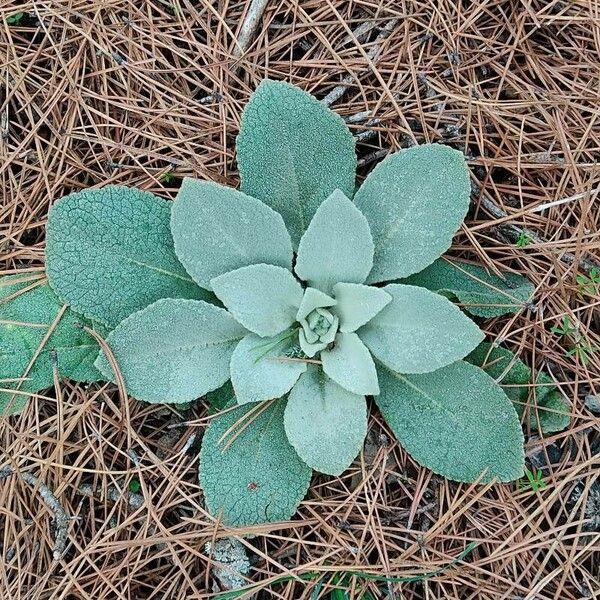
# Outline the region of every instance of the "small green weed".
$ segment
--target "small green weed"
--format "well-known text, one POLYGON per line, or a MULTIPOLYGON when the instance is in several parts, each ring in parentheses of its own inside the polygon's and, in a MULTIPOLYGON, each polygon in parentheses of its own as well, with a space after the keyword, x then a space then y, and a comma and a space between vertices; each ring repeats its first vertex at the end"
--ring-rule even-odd
POLYGON ((579 292, 590 295, 597 295, 600 290, 600 270, 594 267, 590 270, 589 275, 580 274, 576 276, 576 280, 579 286, 579 292))
POLYGON ((164 183, 168 184, 173 182, 175 178, 175 172, 171 170, 164 173, 164 174, 160 176, 160 180, 164 183))
POLYGON ((598 351, 598 347, 593 347, 581 336, 579 336, 575 339, 573 347, 569 350, 565 352, 565 356, 570 357, 574 356, 578 358, 583 365, 587 365, 589 362, 591 354, 592 354, 598 351))
POLYGON ((519 481, 519 489, 524 490, 531 489, 534 493, 547 487, 547 485, 543 478, 542 471, 535 468, 531 470, 526 467, 525 470, 525 477, 519 481))
POLYGON ((518 238, 517 239, 515 244, 517 248, 524 248, 530 244, 533 241, 530 236, 528 236, 525 232, 521 232, 518 238))
POLYGON ((18 25, 25 16, 25 12, 18 12, 13 14, 6 18, 6 23, 9 25, 18 25))
POLYGON ((552 327, 550 331, 555 334, 564 336, 572 334, 576 332, 577 328, 572 325, 568 316, 563 316, 561 326, 557 327, 558 326, 552 327))

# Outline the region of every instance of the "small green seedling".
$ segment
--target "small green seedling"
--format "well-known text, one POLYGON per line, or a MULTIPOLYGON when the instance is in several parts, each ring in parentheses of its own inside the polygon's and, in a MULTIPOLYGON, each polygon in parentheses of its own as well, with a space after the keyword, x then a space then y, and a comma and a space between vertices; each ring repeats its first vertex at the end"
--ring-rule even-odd
POLYGON ((173 182, 176 178, 174 170, 170 170, 165 172, 165 173, 161 175, 160 180, 164 183, 168 184, 173 182))
POLYGON ((25 12, 16 12, 18 13, 14 13, 6 18, 6 23, 9 25, 18 25, 26 15, 25 12))
POLYGON ((564 316, 561 325, 552 327, 551 332, 558 335, 571 337, 573 341, 570 349, 565 351, 565 357, 577 357, 583 365, 587 365, 590 359, 590 355, 596 352, 599 349, 590 345, 580 333, 578 327, 572 325, 568 316, 564 316))
POLYGON ((591 355, 598 351, 598 347, 594 347, 580 335, 574 340, 573 347, 565 352, 565 356, 578 358, 582 365, 586 365, 590 362, 591 355))
POLYGON ((527 490, 529 489, 536 493, 540 490, 545 489, 547 485, 543 478, 543 474, 542 471, 535 468, 532 470, 526 467, 525 470, 525 477, 519 481, 519 489, 523 490, 527 490))
POLYGON ((550 331, 555 334, 563 336, 567 336, 577 332, 577 328, 572 325, 569 317, 565 315, 562 319, 561 325, 552 327, 550 331))
POLYGON ((524 248, 528 246, 532 241, 531 237, 524 232, 520 232, 520 233, 515 243, 516 247, 520 248, 524 248))
POLYGON ((306 492, 313 470, 337 476, 350 466, 360 452, 367 432, 368 400, 371 396, 402 446, 420 463, 456 481, 512 481, 523 476, 523 433, 515 407, 497 382, 480 367, 464 360, 483 340, 484 334, 464 312, 484 317, 519 311, 532 295, 532 285, 517 275, 493 277, 480 267, 441 258, 470 208, 470 175, 463 154, 443 144, 423 144, 388 155, 356 190, 356 144, 344 121, 312 96, 289 84, 267 80, 260 84, 244 111, 236 147, 242 190, 186 177, 173 203, 132 187, 110 186, 73 194, 55 202, 48 219, 45 272, 58 300, 90 322, 107 329, 107 353, 100 351, 94 367, 106 379, 116 381, 115 364, 131 396, 151 403, 189 403, 210 393, 209 404, 227 408, 211 419, 202 441, 200 477, 208 510, 228 525, 241 526, 290 518, 306 492))
POLYGON ((594 296, 599 294, 600 286, 600 270, 593 266, 590 270, 589 275, 579 274, 576 276, 576 280, 579 285, 579 291, 582 293, 594 296))
POLYGON ((129 491, 132 493, 137 493, 141 490, 141 485, 139 479, 135 478, 132 478, 129 484, 129 491))

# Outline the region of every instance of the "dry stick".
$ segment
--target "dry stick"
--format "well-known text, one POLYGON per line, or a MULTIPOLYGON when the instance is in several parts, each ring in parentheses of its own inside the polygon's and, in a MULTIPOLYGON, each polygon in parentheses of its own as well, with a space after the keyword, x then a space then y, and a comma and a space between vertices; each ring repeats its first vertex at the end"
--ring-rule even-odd
MULTIPOLYGON (((122 498, 126 498, 129 506, 132 510, 137 510, 145 505, 144 497, 138 493, 125 490, 121 491, 115 485, 109 485, 106 491, 106 498, 115 503, 118 503, 122 498)), ((98 497, 101 501, 103 499, 92 485, 88 484, 83 484, 79 486, 78 491, 82 494, 88 497, 98 497)))
MULTIPOLYGON (((367 57, 371 61, 377 56, 385 39, 391 34, 399 19, 398 17, 388 20, 382 28, 380 33, 376 39, 374 44, 367 53, 367 57)), ((322 103, 328 106, 330 106, 342 97, 345 92, 355 79, 354 75, 348 74, 343 78, 341 83, 332 90, 322 99, 322 103)))
MULTIPOLYGON (((519 227, 513 224, 504 223, 495 227, 502 233, 514 241, 524 234, 538 244, 542 244, 549 243, 545 239, 529 229, 519 227)), ((568 264, 580 264, 583 269, 588 273, 594 269, 600 269, 600 263, 593 260, 582 258, 579 261, 576 256, 570 253, 566 252, 560 254, 559 260, 568 264)), ((482 206, 493 216, 499 219, 505 219, 510 216, 500 207, 484 194, 480 194, 479 201, 482 206)))
MULTIPOLYGON (((234 58, 238 62, 232 66, 231 73, 235 75, 239 70, 241 66, 239 60, 248 49, 253 39, 269 0, 253 0, 249 8, 243 23, 235 46, 232 53, 234 58)), ((219 99, 221 97, 217 92, 204 97, 199 100, 200 104, 209 104, 219 99)))
POLYGON ((61 505, 54 493, 49 488, 30 473, 26 472, 17 472, 11 466, 0 468, 0 480, 4 479, 14 474, 18 475, 22 480, 37 489, 42 499, 46 505, 53 513, 57 528, 53 553, 53 557, 56 561, 60 560, 65 552, 68 538, 68 533, 70 517, 61 505))
POLYGON ((233 51, 233 55, 237 60, 246 52, 254 37, 269 0, 252 0, 239 34, 236 45, 233 51))

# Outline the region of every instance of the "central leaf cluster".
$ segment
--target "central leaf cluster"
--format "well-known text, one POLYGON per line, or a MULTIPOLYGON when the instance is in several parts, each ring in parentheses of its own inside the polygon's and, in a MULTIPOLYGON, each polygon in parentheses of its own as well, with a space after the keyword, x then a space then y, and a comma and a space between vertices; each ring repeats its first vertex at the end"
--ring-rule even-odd
MULTIPOLYGON (((108 337, 130 392, 145 401, 188 402, 223 385, 230 377, 238 404, 266 401, 288 395, 284 416, 285 434, 303 461, 319 471, 338 475, 351 463, 365 439, 367 424, 366 395, 380 395, 378 364, 397 373, 422 373, 436 370, 463 358, 484 339, 481 330, 447 299, 422 287, 392 283, 380 288, 374 266, 375 246, 369 222, 357 204, 337 189, 321 202, 295 248, 281 216, 258 199, 214 183, 185 179, 172 208, 171 223, 176 253, 189 274, 199 284, 213 292, 226 309, 200 300, 164 299, 122 321, 108 337), (147 352, 148 338, 167 332, 179 350, 147 352), (140 347, 132 352, 132 342, 140 347), (440 332, 438 322, 446 324, 440 332)), ((109 361, 102 355, 96 364, 108 376, 112 374, 109 361)))

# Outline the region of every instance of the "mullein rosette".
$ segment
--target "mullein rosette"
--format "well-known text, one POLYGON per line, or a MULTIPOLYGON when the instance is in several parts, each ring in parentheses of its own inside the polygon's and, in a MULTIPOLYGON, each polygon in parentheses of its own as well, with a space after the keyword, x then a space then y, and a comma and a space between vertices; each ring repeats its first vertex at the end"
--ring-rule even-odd
MULTIPOLYGON (((264 81, 245 108, 237 148, 242 191, 186 177, 173 204, 138 190, 115 186, 73 194, 55 203, 49 218, 47 241, 47 273, 52 290, 73 310, 110 331, 106 339, 112 358, 101 352, 94 365, 106 379, 115 380, 113 357, 131 396, 148 402, 186 403, 208 394, 226 403, 227 409, 213 417, 201 443, 200 478, 209 510, 229 525, 239 526, 290 518, 308 489, 312 470, 339 476, 357 458, 367 433, 368 397, 372 397, 402 446, 420 463, 445 476, 458 481, 511 481, 523 473, 523 437, 517 412, 500 386, 480 368, 464 360, 485 338, 479 327, 450 300, 466 293, 485 317, 486 287, 460 284, 461 273, 449 273, 455 266, 439 257, 447 250, 469 207, 470 189, 468 170, 461 152, 436 144, 419 145, 388 155, 355 190, 356 162, 353 138, 342 119, 305 92, 282 82, 264 81)), ((502 292, 503 280, 491 287, 504 298, 504 307, 489 317, 519 309, 533 288, 521 279, 502 292)))

